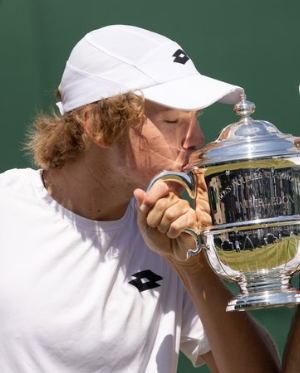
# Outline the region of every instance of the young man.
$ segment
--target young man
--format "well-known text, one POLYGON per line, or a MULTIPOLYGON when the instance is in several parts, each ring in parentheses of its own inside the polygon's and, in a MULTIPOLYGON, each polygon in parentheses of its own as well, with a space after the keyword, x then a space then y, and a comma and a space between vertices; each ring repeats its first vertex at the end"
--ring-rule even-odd
POLYGON ((228 313, 224 310, 231 295, 218 277, 212 272, 203 255, 197 255, 186 261, 186 251, 195 245, 193 238, 182 231, 188 227, 196 228, 210 219, 207 201, 203 201, 201 221, 197 221, 195 212, 171 185, 161 181, 145 192, 151 179, 163 169, 182 171, 191 153, 204 142, 197 120, 198 111, 217 101, 231 103, 238 102, 242 89, 198 74, 191 60, 178 44, 160 35, 136 27, 116 25, 96 30, 86 35, 74 48, 67 63, 59 88, 61 116, 38 117, 28 144, 40 169, 9 170, 0 176, 1 233, 0 238, 0 364, 2 373, 83 373, 94 372, 159 373, 176 372, 179 350, 183 351, 196 366, 207 363, 213 373, 256 372, 278 372, 277 352, 269 336, 247 313, 228 313))

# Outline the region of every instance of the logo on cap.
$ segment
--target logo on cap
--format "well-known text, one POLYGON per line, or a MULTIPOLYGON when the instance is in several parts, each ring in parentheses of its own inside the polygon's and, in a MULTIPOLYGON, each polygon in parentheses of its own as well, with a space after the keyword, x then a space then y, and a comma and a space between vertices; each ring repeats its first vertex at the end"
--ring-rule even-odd
POLYGON ((183 50, 179 49, 173 54, 174 55, 172 56, 176 58, 172 61, 175 62, 179 63, 184 64, 190 59, 183 50))

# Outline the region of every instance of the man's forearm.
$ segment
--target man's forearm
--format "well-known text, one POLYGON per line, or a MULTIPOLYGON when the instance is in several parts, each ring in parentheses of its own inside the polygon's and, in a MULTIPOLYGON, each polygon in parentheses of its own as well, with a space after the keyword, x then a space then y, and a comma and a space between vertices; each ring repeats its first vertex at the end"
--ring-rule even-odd
POLYGON ((288 336, 286 345, 283 356, 282 373, 299 373, 300 369, 300 353, 299 349, 300 337, 300 306, 298 306, 295 314, 291 324, 290 330, 288 336))
POLYGON ((224 284, 212 272, 209 267, 203 269, 201 275, 197 270, 193 271, 186 271, 175 264, 171 263, 172 266, 181 278, 195 305, 198 311, 205 328, 219 372, 224 373, 242 372, 245 373, 274 373, 279 372, 279 359, 275 345, 266 331, 246 312, 226 312, 226 305, 232 295, 224 284))

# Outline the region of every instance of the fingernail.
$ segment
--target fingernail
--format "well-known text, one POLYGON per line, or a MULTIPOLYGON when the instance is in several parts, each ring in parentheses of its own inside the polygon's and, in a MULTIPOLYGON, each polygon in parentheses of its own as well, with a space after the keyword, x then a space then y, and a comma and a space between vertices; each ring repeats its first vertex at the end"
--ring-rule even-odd
POLYGON ((146 205, 142 203, 140 206, 140 211, 144 213, 147 213, 147 209, 148 210, 146 205))

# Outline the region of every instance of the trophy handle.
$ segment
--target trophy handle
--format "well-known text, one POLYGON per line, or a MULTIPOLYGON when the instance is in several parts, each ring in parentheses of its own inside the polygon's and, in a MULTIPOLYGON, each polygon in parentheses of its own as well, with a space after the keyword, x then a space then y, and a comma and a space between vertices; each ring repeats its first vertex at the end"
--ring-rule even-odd
MULTIPOLYGON (((152 187, 155 182, 159 180, 170 181, 176 182, 183 186, 187 192, 191 199, 195 199, 197 190, 196 187, 196 180, 193 173, 191 172, 186 173, 182 172, 163 171, 154 177, 151 181, 147 189, 148 191, 152 187)), ((198 254, 205 246, 205 244, 202 236, 201 236, 191 228, 186 228, 183 232, 190 234, 194 238, 196 245, 196 249, 194 250, 191 249, 187 251, 186 258, 187 259, 194 255, 198 254)))
POLYGON ((195 250, 189 249, 187 252, 186 256, 186 260, 187 260, 192 256, 197 254, 201 252, 202 249, 207 249, 207 247, 205 243, 205 239, 204 235, 200 234, 197 234, 194 230, 190 228, 187 228, 183 231, 191 235, 194 239, 196 244, 196 248, 195 250))
POLYGON ((195 199, 196 195, 196 181, 194 175, 190 172, 186 173, 182 172, 178 172, 166 171, 164 170, 153 178, 150 182, 150 183, 147 189, 148 190, 152 187, 155 182, 159 180, 170 181, 176 182, 182 185, 186 190, 189 196, 193 199, 195 199))

